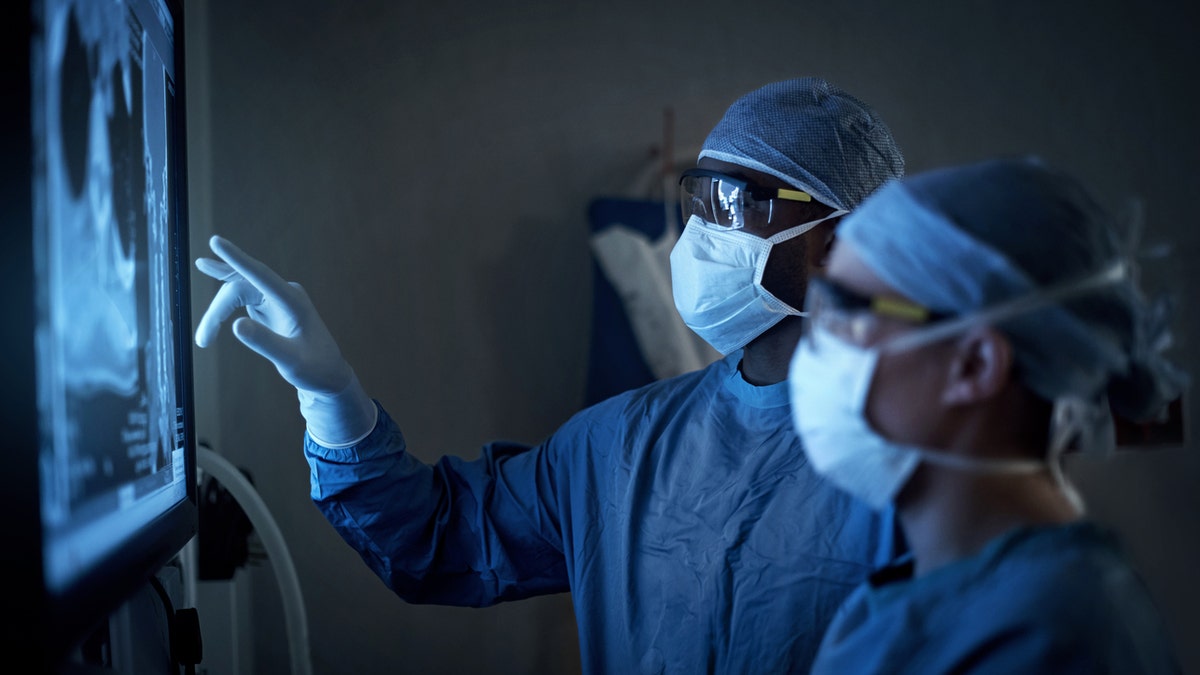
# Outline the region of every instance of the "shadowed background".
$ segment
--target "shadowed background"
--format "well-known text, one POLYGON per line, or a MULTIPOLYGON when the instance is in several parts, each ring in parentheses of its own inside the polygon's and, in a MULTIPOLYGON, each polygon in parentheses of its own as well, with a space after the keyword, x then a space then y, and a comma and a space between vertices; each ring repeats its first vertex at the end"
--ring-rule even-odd
MULTIPOLYGON (((593 277, 586 208, 596 196, 626 195, 662 146, 664 109, 673 110, 675 145, 695 149, 734 98, 769 81, 805 75, 821 75, 866 101, 888 122, 905 154, 909 172, 1001 154, 1035 152, 1084 179, 1107 205, 1120 208, 1130 196, 1144 199, 1149 241, 1170 243, 1172 254, 1143 268, 1145 286, 1172 290, 1178 301, 1175 355, 1199 376, 1193 301, 1199 243, 1192 202, 1200 190, 1197 11, 1184 2, 1083 1, 843 2, 575 2, 571 1, 410 3, 391 0, 187 0, 192 251, 205 255, 208 234, 221 233, 307 290, 370 395, 380 400, 404 430, 411 450, 427 462, 447 453, 471 458, 490 439, 538 442, 585 403, 593 277)), ((307 609, 315 673, 570 673, 580 669, 569 594, 480 609, 408 605, 393 596, 311 505, 296 395, 267 362, 244 348, 224 329, 215 347, 196 351, 198 436, 250 474, 292 548, 307 609)), ((1200 673, 1200 583, 1200 461, 1193 433, 1187 445, 1070 466, 1095 518, 1119 528, 1169 623, 1186 672, 1200 673)), ((205 665, 213 672, 286 673, 289 662, 279 590, 269 565, 250 565, 199 608, 205 624, 205 665)), ((199 273, 192 282, 196 322, 217 287, 199 273)), ((1196 396, 1187 397, 1186 418, 1196 420, 1196 396)))

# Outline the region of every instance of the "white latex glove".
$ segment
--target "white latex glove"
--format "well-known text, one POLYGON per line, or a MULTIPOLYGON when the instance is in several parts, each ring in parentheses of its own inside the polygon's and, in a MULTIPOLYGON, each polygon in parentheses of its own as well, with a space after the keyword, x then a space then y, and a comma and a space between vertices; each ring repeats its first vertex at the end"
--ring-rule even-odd
POLYGON ((198 347, 207 347, 215 338, 222 323, 241 307, 245 307, 248 316, 236 319, 232 326, 234 335, 249 348, 271 361, 285 380, 297 389, 302 413, 314 441, 327 447, 344 447, 360 441, 374 428, 377 412, 303 288, 295 282, 287 282, 271 269, 222 237, 214 236, 210 240, 210 248, 221 260, 198 258, 195 265, 201 272, 223 283, 199 322, 195 338, 198 347))

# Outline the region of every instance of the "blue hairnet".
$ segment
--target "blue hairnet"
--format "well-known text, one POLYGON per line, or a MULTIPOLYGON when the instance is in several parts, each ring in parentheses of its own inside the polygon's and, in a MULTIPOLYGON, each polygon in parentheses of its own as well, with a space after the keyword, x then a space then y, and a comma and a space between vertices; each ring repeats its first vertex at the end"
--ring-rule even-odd
MULTIPOLYGON (((883 187, 840 224, 838 238, 853 248, 881 279, 910 299, 936 310, 961 314, 1087 277, 1129 254, 1119 243, 1113 219, 1091 198, 1079 182, 1032 157, 994 160, 925 172, 883 187)), ((1147 301, 1138 289, 1136 276, 1003 322, 1001 328, 1014 344, 1019 379, 1048 401, 1068 396, 1096 400, 1106 394, 1116 412, 1138 421, 1159 413, 1184 387, 1188 378, 1163 358, 1160 350, 1169 342, 1163 308, 1147 301)))
POLYGON ((725 161, 769 174, 813 195, 818 200, 834 208, 851 210, 885 181, 903 176, 904 159, 887 126, 866 104, 822 79, 808 77, 771 83, 747 94, 735 101, 706 139, 699 156, 725 161))

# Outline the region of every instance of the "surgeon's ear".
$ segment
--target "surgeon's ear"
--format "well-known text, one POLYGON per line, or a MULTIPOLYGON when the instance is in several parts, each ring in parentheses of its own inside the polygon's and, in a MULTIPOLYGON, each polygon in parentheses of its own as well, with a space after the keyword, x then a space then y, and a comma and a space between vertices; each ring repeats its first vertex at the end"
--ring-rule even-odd
POLYGON ((990 326, 981 326, 970 330, 959 338, 954 347, 949 376, 942 396, 942 403, 949 405, 965 405, 982 402, 995 396, 1003 390, 1013 376, 1014 358, 1012 345, 1006 336, 990 326))

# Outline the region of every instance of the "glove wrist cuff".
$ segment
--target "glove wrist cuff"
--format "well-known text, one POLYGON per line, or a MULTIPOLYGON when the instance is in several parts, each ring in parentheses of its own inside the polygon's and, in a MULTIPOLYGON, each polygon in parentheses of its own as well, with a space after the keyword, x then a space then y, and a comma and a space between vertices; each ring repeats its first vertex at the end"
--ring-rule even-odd
POLYGON ((352 373, 350 383, 339 392, 331 394, 299 390, 300 410, 306 421, 308 434, 314 442, 323 447, 334 449, 350 447, 362 441, 373 431, 377 421, 378 411, 375 404, 367 395, 356 376, 352 373))

